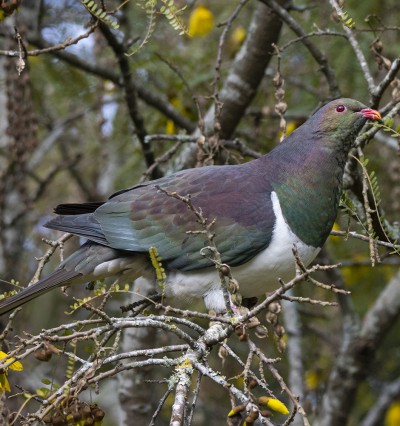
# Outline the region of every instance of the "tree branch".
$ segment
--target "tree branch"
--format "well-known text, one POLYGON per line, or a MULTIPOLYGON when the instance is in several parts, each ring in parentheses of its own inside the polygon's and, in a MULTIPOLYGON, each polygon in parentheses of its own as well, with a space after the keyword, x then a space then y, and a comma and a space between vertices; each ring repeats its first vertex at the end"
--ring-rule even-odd
POLYGON ((309 51, 321 68, 321 71, 324 75, 328 84, 329 88, 330 97, 335 98, 340 96, 340 90, 334 73, 329 65, 325 54, 316 47, 307 36, 307 34, 297 21, 291 17, 287 10, 283 7, 275 0, 259 0, 268 6, 279 16, 281 20, 287 24, 292 31, 294 31, 297 36, 301 38, 304 45, 309 51))
POLYGON ((347 334, 347 338, 343 338, 339 353, 337 357, 337 361, 330 375, 328 386, 323 398, 321 413, 316 425, 321 426, 342 426, 346 424, 356 395, 356 390, 363 379, 367 376, 369 368, 382 341, 396 321, 400 314, 400 271, 394 278, 390 281, 365 316, 361 324, 353 324, 350 333, 347 334))
MULTIPOLYGON (((137 91, 133 81, 128 58, 125 54, 125 49, 123 44, 119 42, 107 25, 100 23, 99 28, 117 58, 121 73, 124 92, 129 114, 132 121, 135 126, 137 136, 141 145, 145 161, 148 168, 154 163, 155 157, 151 145, 146 143, 145 138, 147 134, 143 118, 138 108, 137 101, 137 91)), ((152 178, 157 178, 163 176, 159 168, 155 167, 152 171, 152 178)))
MULTIPOLYGON (((220 101, 223 105, 219 119, 221 139, 229 139, 235 130, 246 109, 253 99, 264 76, 265 70, 271 59, 273 54, 271 45, 279 39, 282 23, 269 7, 259 3, 255 8, 245 42, 236 56, 233 64, 220 92, 220 101)), ((181 154, 175 161, 173 167, 174 171, 194 166, 195 162, 196 147, 187 146, 182 150, 181 154)), ((207 134, 212 134, 214 130, 214 112, 215 106, 211 106, 204 118, 204 127, 207 134)), ((199 135, 198 129, 194 135, 199 135)))

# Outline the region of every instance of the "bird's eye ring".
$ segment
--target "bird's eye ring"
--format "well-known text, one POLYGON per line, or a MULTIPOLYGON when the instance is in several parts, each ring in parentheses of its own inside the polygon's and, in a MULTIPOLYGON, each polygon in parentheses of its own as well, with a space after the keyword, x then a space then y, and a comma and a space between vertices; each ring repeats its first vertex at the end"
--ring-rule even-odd
POLYGON ((339 112, 340 113, 345 111, 346 109, 347 108, 343 105, 341 104, 336 107, 336 112, 339 112))

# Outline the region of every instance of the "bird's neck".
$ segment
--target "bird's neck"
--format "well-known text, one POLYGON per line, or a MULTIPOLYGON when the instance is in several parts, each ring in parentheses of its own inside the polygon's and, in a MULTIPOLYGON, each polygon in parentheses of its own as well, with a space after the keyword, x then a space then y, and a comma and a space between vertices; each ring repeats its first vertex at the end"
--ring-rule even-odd
POLYGON ((326 144, 315 140, 296 145, 290 141, 283 143, 274 152, 273 157, 284 158, 283 166, 277 172, 276 178, 272 180, 272 189, 277 193, 285 219, 294 233, 304 242, 315 247, 321 247, 331 231, 337 212, 342 186, 343 172, 348 152, 346 148, 334 151, 326 144))

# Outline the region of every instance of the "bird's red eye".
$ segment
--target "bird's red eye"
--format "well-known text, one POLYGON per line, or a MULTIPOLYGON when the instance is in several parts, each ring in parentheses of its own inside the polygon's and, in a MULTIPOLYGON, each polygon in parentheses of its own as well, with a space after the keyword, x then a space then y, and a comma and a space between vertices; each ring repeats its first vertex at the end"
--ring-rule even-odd
POLYGON ((340 112, 344 112, 346 109, 347 108, 343 105, 341 104, 336 107, 336 111, 340 113, 340 112))

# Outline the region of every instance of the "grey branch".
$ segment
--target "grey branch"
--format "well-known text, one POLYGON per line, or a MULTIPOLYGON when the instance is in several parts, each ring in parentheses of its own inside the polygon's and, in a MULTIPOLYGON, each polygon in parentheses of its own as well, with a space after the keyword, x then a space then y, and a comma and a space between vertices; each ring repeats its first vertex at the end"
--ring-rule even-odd
POLYGON ((347 424, 348 417, 354 402, 356 390, 361 382, 367 376, 369 368, 380 345, 400 314, 400 271, 394 278, 389 282, 360 324, 356 321, 346 321, 343 326, 346 338, 343 339, 337 358, 337 362, 332 371, 328 383, 328 387, 324 395, 320 417, 315 424, 319 426, 341 426, 347 424))

